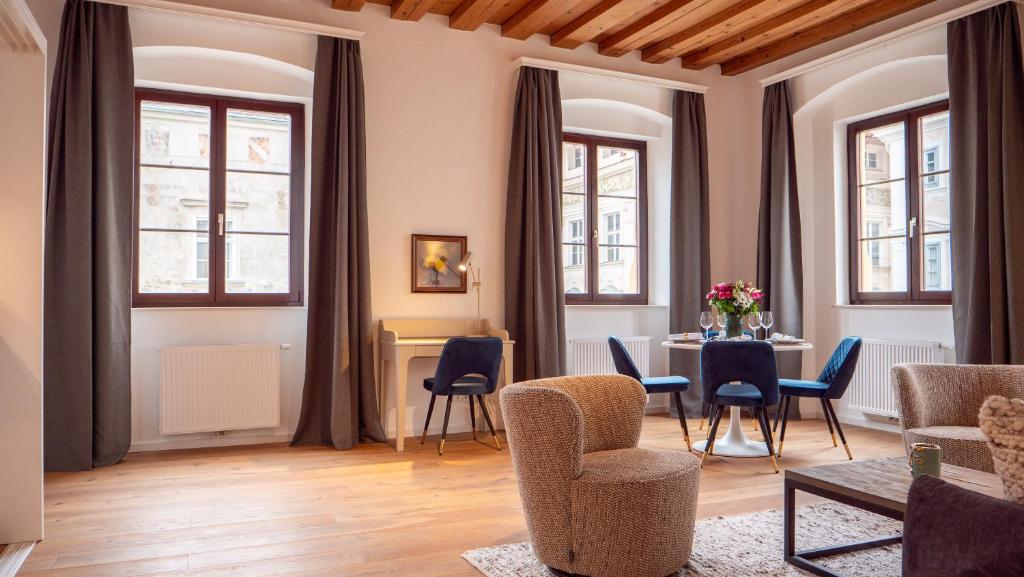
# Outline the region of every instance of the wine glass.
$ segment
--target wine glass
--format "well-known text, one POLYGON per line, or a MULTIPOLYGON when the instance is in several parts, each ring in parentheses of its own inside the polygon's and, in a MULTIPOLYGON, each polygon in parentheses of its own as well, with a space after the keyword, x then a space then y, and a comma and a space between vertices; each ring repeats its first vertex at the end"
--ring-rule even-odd
POLYGON ((713 324, 712 314, 711 311, 702 311, 700 317, 700 325, 704 332, 704 339, 707 340, 708 336, 708 332, 713 324))
POLYGON ((769 311, 763 311, 761 314, 761 323, 764 328, 766 332, 765 337, 766 340, 770 339, 771 335, 771 331, 770 330, 774 323, 773 313, 769 311))
POLYGON ((725 327, 726 317, 721 311, 716 309, 713 313, 715 324, 718 328, 718 332, 717 337, 721 337, 723 333, 725 327))
POLYGON ((752 312, 747 315, 747 321, 749 326, 753 332, 754 340, 758 340, 757 339, 758 330, 762 327, 761 313, 752 312))

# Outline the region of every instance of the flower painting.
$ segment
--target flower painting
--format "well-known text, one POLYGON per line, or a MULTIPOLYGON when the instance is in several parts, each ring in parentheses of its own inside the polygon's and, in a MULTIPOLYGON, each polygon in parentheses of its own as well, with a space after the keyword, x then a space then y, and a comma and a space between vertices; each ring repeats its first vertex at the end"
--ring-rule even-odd
POLYGON ((436 292, 465 293, 467 289, 466 274, 458 269, 459 265, 466 252, 467 238, 462 236, 446 236, 414 234, 412 238, 412 292, 436 292))

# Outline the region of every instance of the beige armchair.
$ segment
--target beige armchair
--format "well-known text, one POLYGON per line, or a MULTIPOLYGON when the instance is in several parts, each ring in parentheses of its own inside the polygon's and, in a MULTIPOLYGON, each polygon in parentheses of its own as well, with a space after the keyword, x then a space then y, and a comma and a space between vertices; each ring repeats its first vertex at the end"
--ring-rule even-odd
POLYGON ((994 472, 993 460, 978 422, 980 408, 988 396, 997 395, 1013 398, 1024 398, 1024 366, 996 365, 906 364, 892 367, 891 379, 898 405, 900 423, 906 447, 915 442, 934 443, 942 447, 942 462, 988 472, 994 472))
POLYGON ((637 448, 647 396, 641 383, 624 375, 563 377, 516 383, 502 390, 500 398, 508 440, 533 548, 539 560, 557 574, 596 577, 663 577, 674 573, 687 563, 691 551, 699 478, 698 459, 686 451, 637 448))

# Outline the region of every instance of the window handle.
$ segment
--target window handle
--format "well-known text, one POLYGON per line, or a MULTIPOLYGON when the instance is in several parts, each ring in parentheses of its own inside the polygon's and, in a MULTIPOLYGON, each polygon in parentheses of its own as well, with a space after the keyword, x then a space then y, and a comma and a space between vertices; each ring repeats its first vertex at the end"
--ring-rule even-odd
POLYGON ((222 214, 218 214, 218 235, 223 237, 224 233, 224 214, 220 213, 222 214))
POLYGON ((917 224, 917 216, 910 219, 908 227, 909 229, 909 234, 910 238, 914 238, 915 236, 917 224))
POLYGON ((596 229, 594 229, 593 232, 593 238, 595 241, 598 240, 599 236, 599 231, 596 229))

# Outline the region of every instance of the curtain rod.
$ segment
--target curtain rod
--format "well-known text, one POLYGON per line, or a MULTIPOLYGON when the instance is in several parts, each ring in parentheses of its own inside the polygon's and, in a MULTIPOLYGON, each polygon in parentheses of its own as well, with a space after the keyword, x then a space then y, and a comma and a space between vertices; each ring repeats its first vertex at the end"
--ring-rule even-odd
POLYGON ((840 51, 813 60, 760 80, 760 85, 765 86, 796 77, 852 57, 876 48, 879 48, 912 35, 939 27, 958 19, 1009 1, 1020 4, 1023 0, 977 0, 947 12, 925 19, 876 38, 865 41, 840 51))
POLYGON ((573 64, 526 57, 520 57, 513 62, 516 67, 527 66, 559 71, 574 72, 639 83, 704 94, 710 89, 706 86, 656 77, 573 64))
POLYGON ((205 19, 247 24, 274 29, 356 40, 360 40, 366 34, 362 31, 352 30, 330 25, 312 23, 298 20, 274 17, 248 13, 233 10, 189 4, 168 0, 93 0, 104 3, 160 12, 193 16, 205 19))

